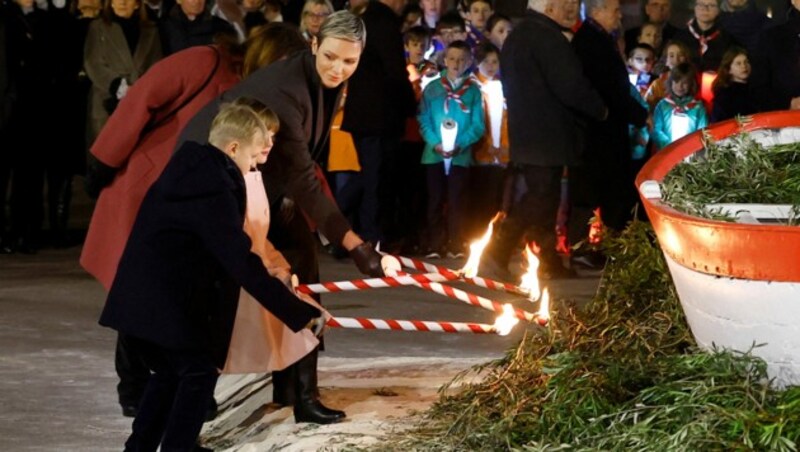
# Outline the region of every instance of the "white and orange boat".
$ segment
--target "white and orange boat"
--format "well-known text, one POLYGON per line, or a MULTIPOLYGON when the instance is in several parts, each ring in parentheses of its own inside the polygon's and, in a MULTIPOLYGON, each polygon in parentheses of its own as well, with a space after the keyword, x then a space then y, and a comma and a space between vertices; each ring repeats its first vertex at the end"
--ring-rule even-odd
MULTIPOLYGON (((719 347, 752 352, 767 362, 769 375, 780 386, 800 384, 800 226, 781 225, 779 220, 786 218, 792 206, 777 205, 734 204, 713 206, 733 214, 737 222, 725 222, 691 216, 678 211, 662 202, 659 184, 673 167, 703 149, 701 132, 696 132, 675 142, 651 158, 638 175, 636 183, 646 211, 652 223, 665 256, 681 303, 694 336, 700 346, 706 348, 719 347)), ((764 145, 800 142, 800 112, 774 112, 754 115, 752 121, 743 126, 732 120, 712 125, 706 130, 717 140, 722 140, 744 130, 764 145)))

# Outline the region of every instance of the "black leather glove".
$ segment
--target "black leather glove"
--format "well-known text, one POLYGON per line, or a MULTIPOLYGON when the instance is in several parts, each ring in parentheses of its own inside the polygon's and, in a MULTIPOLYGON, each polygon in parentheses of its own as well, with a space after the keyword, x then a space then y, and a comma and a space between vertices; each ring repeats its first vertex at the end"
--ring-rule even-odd
POLYGON ((382 256, 376 251, 370 242, 365 242, 349 251, 349 253, 358 268, 363 274, 373 277, 381 277, 385 276, 382 268, 381 261, 382 256))
POLYGON ((91 199, 97 199, 101 190, 110 184, 116 176, 117 169, 104 164, 89 153, 87 164, 87 171, 84 186, 86 192, 91 199))

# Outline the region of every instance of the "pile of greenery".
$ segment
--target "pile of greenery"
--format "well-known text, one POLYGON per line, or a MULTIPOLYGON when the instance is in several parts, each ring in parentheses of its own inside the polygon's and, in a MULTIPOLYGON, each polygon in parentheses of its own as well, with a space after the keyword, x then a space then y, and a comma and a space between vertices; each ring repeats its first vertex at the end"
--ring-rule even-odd
POLYGON ((800 203, 800 143, 778 145, 766 147, 756 141, 745 131, 723 142, 716 142, 707 134, 704 141, 705 149, 689 161, 678 164, 667 174, 662 183, 663 200, 677 210, 696 216, 726 220, 733 219, 722 214, 719 210, 706 208, 706 204, 725 203, 777 204, 793 205, 792 212, 787 220, 788 224, 798 224, 798 207, 800 203))
MULTIPOLYGON (((478 384, 467 384, 457 390, 442 389, 442 395, 417 428, 393 444, 400 450, 631 450, 641 451, 758 449, 763 450, 795 450, 800 434, 800 387, 779 392, 768 385, 765 363, 751 355, 727 352, 706 353, 696 349, 651 227, 636 221, 619 238, 607 237, 604 244, 610 260, 596 298, 582 309, 570 308, 555 312, 549 329, 526 335, 518 347, 499 360, 471 371, 486 375, 478 384)), ((472 373, 466 373, 453 382, 461 382, 472 373)))

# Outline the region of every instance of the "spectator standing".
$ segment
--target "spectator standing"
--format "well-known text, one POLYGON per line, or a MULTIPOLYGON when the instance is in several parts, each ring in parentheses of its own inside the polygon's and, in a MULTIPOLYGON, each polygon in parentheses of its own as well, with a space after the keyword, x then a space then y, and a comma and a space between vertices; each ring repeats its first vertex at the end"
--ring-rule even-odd
POLYGON ((703 103, 696 98, 698 90, 697 79, 697 72, 690 63, 681 63, 671 70, 667 96, 659 102, 653 114, 653 132, 651 136, 655 146, 656 150, 660 150, 677 139, 703 128, 708 124, 707 114, 703 103))
POLYGON ((454 41, 445 51, 445 69, 439 78, 425 88, 419 110, 418 119, 425 144, 421 162, 425 166, 428 195, 427 217, 429 251, 426 258, 440 258, 445 252, 449 258, 462 258, 465 251, 463 232, 465 206, 463 197, 467 184, 472 157, 471 147, 484 133, 484 118, 483 103, 480 88, 466 72, 472 64, 471 49, 465 41, 454 41), (447 123, 457 128, 453 149, 443 142, 443 131, 447 123))
POLYGON ((213 16, 206 6, 206 0, 179 0, 177 6, 173 8, 160 25, 160 32, 163 44, 164 56, 194 46, 214 44, 216 34, 227 34, 236 36, 236 31, 230 23, 219 17, 213 16))
POLYGON ((716 71, 720 64, 724 52, 731 46, 736 43, 728 32, 720 27, 718 21, 720 13, 720 0, 696 0, 694 6, 694 16, 687 25, 687 29, 678 31, 674 38, 685 43, 692 53, 690 57, 695 66, 700 72, 711 71, 716 71))
POLYGON ((486 28, 488 40, 498 48, 501 50, 506 39, 512 30, 513 26, 510 18, 507 16, 499 14, 494 14, 488 19, 486 28))
POLYGON ((508 217, 500 226, 488 248, 488 265, 498 268, 497 275, 511 280, 507 267, 512 253, 527 228, 532 228, 531 238, 541 247, 540 275, 555 276, 563 273, 564 269, 555 248, 555 225, 560 196, 563 166, 580 164, 583 152, 583 131, 579 124, 589 118, 600 120, 608 114, 602 100, 585 77, 579 60, 562 30, 572 25, 565 0, 530 0, 529 5, 530 10, 510 34, 501 53, 501 71, 503 75, 505 96, 508 103, 510 150, 510 161, 519 167, 529 189, 512 209, 508 217))
MULTIPOLYGON (((671 0, 645 0, 644 11, 645 20, 642 22, 653 24, 660 28, 660 33, 663 42, 667 42, 673 38, 679 29, 669 22, 671 14, 671 0)), ((625 31, 624 35, 626 52, 636 44, 644 26, 644 25, 632 28, 625 31)))
POLYGON ((772 25, 772 21, 763 13, 757 9, 754 1, 750 0, 722 0, 722 11, 719 17, 719 23, 721 28, 730 33, 737 43, 743 46, 751 54, 757 50, 758 38, 762 31, 772 25))
POLYGON ((644 96, 645 101, 648 103, 649 109, 652 112, 658 102, 666 96, 669 73, 671 69, 680 64, 688 61, 690 52, 684 43, 680 41, 673 40, 667 43, 662 58, 663 63, 658 63, 661 68, 660 70, 656 69, 659 74, 658 78, 650 84, 650 86, 644 96))
POLYGON ((147 17, 138 0, 107 0, 102 15, 90 24, 84 51, 84 67, 92 85, 89 96, 89 143, 93 142, 117 104, 127 94, 127 89, 137 81, 162 55, 161 45, 157 28, 147 17))
POLYGON ((413 90, 407 74, 399 15, 405 2, 401 0, 374 0, 368 3, 362 17, 369 37, 359 64, 349 83, 343 121, 341 128, 351 134, 357 151, 361 172, 350 179, 340 193, 343 210, 358 210, 359 233, 367 240, 376 242, 385 238, 399 240, 400 231, 382 231, 381 225, 383 221, 391 223, 391 217, 396 211, 397 191, 403 189, 403 175, 397 173, 396 161, 405 127, 406 119, 414 114, 416 104, 413 90), (392 237, 383 237, 384 232, 392 237))
POLYGON ((751 73, 751 66, 746 49, 733 46, 724 56, 718 74, 712 86, 714 94, 713 105, 710 117, 711 123, 733 118, 739 115, 749 115, 756 112, 756 103, 748 83, 751 73))
MULTIPOLYGON (((600 207, 604 224, 615 231, 622 231, 629 219, 637 198, 631 173, 631 153, 629 147, 629 124, 640 128, 646 125, 648 113, 631 95, 628 72, 612 33, 620 27, 621 14, 618 0, 587 0, 586 7, 589 16, 577 33, 572 43, 583 66, 584 73, 608 107, 608 118, 604 121, 590 121, 588 125, 584 165, 572 169, 573 206, 585 207, 586 221, 595 207, 600 207)), ((569 240, 574 244, 578 240, 569 240)))
POLYGON ((800 109, 800 41, 798 37, 800 33, 800 0, 793 0, 787 22, 765 31, 759 41, 758 48, 754 62, 752 83, 756 91, 760 111, 795 109, 800 109))
POLYGON ((441 3, 439 0, 420 0, 420 5, 423 11, 422 24, 424 26, 430 30, 436 30, 440 18, 442 14, 441 3))
POLYGON ((493 14, 492 0, 468 0, 466 3, 467 33, 467 37, 466 41, 473 50, 477 45, 485 40, 485 35, 487 32, 487 21, 493 14))
POLYGON ((55 143, 49 140, 50 134, 42 133, 43 117, 46 123, 55 119, 51 116, 43 116, 43 107, 50 103, 53 92, 52 77, 53 61, 47 12, 43 10, 32 0, 13 0, 2 13, 6 18, 6 46, 10 92, 10 112, 7 125, 7 141, 0 153, 7 153, 11 171, 10 217, 10 229, 3 252, 34 253, 38 249, 43 216, 44 167, 41 155, 47 155, 55 143))
POLYGON ((300 30, 306 40, 310 43, 313 37, 318 36, 322 22, 335 10, 329 0, 307 0, 303 7, 301 15, 300 30))

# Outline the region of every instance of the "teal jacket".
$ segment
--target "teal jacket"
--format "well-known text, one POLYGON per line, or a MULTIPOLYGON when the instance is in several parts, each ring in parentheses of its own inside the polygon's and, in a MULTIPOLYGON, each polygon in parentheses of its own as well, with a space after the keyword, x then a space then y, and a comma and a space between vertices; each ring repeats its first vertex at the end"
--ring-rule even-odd
MULTIPOLYGON (((467 167, 471 165, 472 161, 470 146, 479 140, 485 133, 484 113, 482 95, 479 86, 473 82, 460 97, 468 111, 463 111, 459 104, 450 99, 447 114, 444 107, 447 94, 441 80, 449 84, 445 69, 441 74, 441 78, 433 81, 427 85, 423 93, 419 108, 418 119, 421 134, 426 144, 421 160, 422 164, 436 164, 442 162, 443 158, 434 151, 434 147, 441 142, 440 126, 443 120, 450 118, 458 124, 458 132, 455 144, 462 150, 452 158, 452 164, 467 167)), ((458 91, 469 77, 465 77, 463 82, 452 90, 458 91)))
MULTIPOLYGON (((676 107, 665 98, 660 101, 656 106, 653 113, 654 128, 651 138, 654 142, 657 150, 661 150, 672 142, 672 115, 673 111, 676 107)), ((706 111, 702 101, 696 100, 690 96, 686 96, 675 100, 677 106, 684 108, 694 100, 695 104, 686 110, 685 115, 688 116, 689 124, 688 134, 706 127, 708 123, 706 111)))

